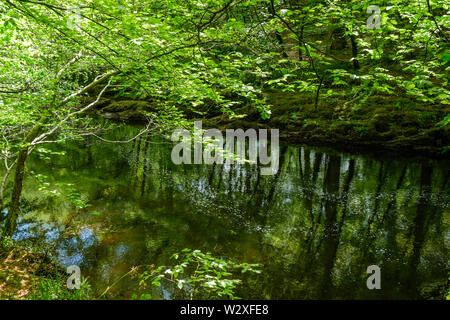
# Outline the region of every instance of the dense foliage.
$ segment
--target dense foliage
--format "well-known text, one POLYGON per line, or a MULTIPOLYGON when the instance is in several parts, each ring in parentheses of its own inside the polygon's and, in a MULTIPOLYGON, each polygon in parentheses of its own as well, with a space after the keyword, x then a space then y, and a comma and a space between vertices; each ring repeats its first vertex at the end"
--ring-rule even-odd
MULTIPOLYGON (((249 119, 258 125, 267 125, 280 106, 266 96, 268 92, 298 98, 295 107, 310 113, 289 115, 288 123, 315 126, 324 118, 352 122, 357 113, 364 113, 370 104, 376 104, 376 110, 366 117, 385 121, 393 119, 380 112, 400 111, 408 126, 414 138, 423 144, 439 140, 439 153, 448 151, 450 56, 449 52, 450 24, 449 3, 445 0, 401 0, 364 2, 353 0, 156 0, 144 1, 122 0, 1 0, 0 5, 0 158, 5 167, 0 184, 0 209, 8 207, 8 215, 1 235, 10 237, 15 233, 22 203, 21 196, 26 173, 34 174, 43 191, 48 191, 40 172, 27 172, 26 161, 33 151, 44 157, 55 152, 46 146, 51 143, 65 144, 69 139, 99 138, 112 125, 95 121, 86 115, 94 114, 107 100, 132 101, 132 105, 124 104, 126 109, 143 102, 142 112, 146 122, 143 130, 130 140, 105 142, 131 142, 151 130, 165 130, 187 125, 192 118, 249 119), (415 116, 420 107, 421 117, 415 116)), ((65 192, 80 211, 89 206, 73 186, 67 186, 65 192)), ((236 283, 231 280, 224 288, 214 287, 215 294, 231 296, 236 283)), ((359 134, 370 136, 362 118, 351 128, 359 134)), ((388 139, 400 132, 380 129, 382 138, 388 139)), ((325 122, 327 132, 334 136, 337 129, 325 122)), ((187 263, 200 257, 189 253, 187 263)), ((41 295, 47 295, 46 286, 38 288, 41 295)), ((387 127, 385 122, 375 126, 387 127)))
MULTIPOLYGON (((183 252, 173 254, 172 258, 180 262, 180 263, 172 267, 160 266, 155 269, 154 267, 149 271, 145 271, 139 275, 141 288, 145 291, 145 285, 160 287, 162 281, 166 282, 166 286, 176 286, 183 294, 186 290, 190 299, 210 299, 214 298, 231 299, 238 299, 234 291, 236 287, 243 282, 238 276, 239 273, 260 273, 261 271, 257 268, 262 266, 256 264, 240 263, 240 264, 225 259, 214 257, 210 252, 204 253, 199 250, 193 250, 186 248, 181 251, 183 252)), ((147 293, 141 293, 140 298, 151 298, 151 294, 147 293)))

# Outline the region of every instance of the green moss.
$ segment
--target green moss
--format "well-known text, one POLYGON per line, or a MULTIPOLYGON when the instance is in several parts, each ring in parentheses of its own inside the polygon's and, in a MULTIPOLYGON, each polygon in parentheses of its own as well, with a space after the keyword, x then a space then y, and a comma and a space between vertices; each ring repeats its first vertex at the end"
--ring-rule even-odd
MULTIPOLYGON (((215 107, 204 111, 208 113, 202 120, 205 128, 275 128, 280 129, 283 136, 288 137, 295 135, 306 142, 318 142, 335 145, 339 142, 346 145, 360 145, 369 146, 373 144, 381 148, 398 150, 399 140, 403 144, 400 149, 421 152, 426 148, 434 155, 441 154, 448 143, 448 134, 427 132, 434 129, 439 122, 449 113, 449 108, 442 105, 437 106, 416 102, 404 97, 395 97, 384 95, 375 95, 358 98, 348 95, 344 92, 335 91, 332 97, 327 98, 322 95, 318 108, 314 109, 314 95, 307 93, 294 93, 278 91, 269 91, 264 93, 265 102, 273 107, 270 119, 262 120, 259 113, 254 107, 250 107, 244 103, 237 111, 245 116, 240 119, 231 119, 226 115, 218 115, 215 107)), ((146 112, 156 110, 156 103, 142 100, 118 100, 110 103, 101 110, 106 118, 135 121, 144 121, 146 112)))
MULTIPOLYGON (((344 94, 337 94, 327 100, 323 96, 318 108, 314 109, 313 98, 312 94, 279 92, 270 91, 265 93, 266 102, 272 105, 272 116, 267 123, 271 128, 277 128, 281 130, 284 136, 296 135, 300 140, 311 143, 320 141, 322 145, 329 143, 335 146, 337 141, 347 145, 360 145, 369 146, 373 144, 380 148, 410 151, 416 150, 422 154, 425 149, 432 155, 441 154, 448 143, 448 133, 442 130, 436 129, 436 126, 448 112, 448 107, 414 102, 405 97, 394 98, 386 95, 375 95, 362 99, 347 100, 344 94), (353 105, 360 103, 360 107, 355 109, 353 105)), ((252 121, 262 121, 256 118, 252 121)))
POLYGON ((117 113, 115 112, 134 111, 147 111, 154 110, 154 106, 150 102, 141 100, 119 100, 117 101, 112 101, 109 105, 102 109, 103 111, 108 112, 112 112, 117 113))

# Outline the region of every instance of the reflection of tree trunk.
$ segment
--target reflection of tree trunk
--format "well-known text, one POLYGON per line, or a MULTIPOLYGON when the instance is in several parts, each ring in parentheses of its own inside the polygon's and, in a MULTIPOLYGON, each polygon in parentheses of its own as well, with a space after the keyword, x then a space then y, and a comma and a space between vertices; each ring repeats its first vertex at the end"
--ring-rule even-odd
POLYGON ((257 175, 256 180, 253 191, 252 197, 252 199, 257 192, 258 192, 261 179, 261 165, 258 161, 256 168, 257 172, 256 173, 257 175))
POLYGON ((244 181, 243 180, 244 176, 243 175, 243 171, 245 164, 242 164, 238 166, 239 171, 239 175, 237 180, 238 186, 237 190, 240 192, 243 192, 244 181))
POLYGON ((354 177, 355 161, 356 160, 352 159, 350 160, 349 161, 349 167, 346 179, 344 183, 344 184, 341 196, 342 210, 338 233, 340 234, 344 223, 347 212, 348 204, 348 198, 350 187, 350 185, 354 177))
POLYGON ((325 215, 324 232, 323 247, 321 253, 321 260, 323 263, 324 271, 320 286, 320 290, 323 297, 326 298, 330 297, 332 285, 331 280, 331 275, 339 242, 339 238, 337 222, 337 212, 340 171, 341 158, 333 155, 334 156, 330 156, 326 172, 324 184, 325 202, 325 215))
POLYGON ((407 196, 406 194, 405 199, 402 205, 402 207, 406 208, 410 205, 409 204, 412 200, 414 196, 415 192, 414 188, 410 188, 408 191, 407 196))
POLYGON ((381 197, 381 190, 385 183, 385 179, 387 175, 388 170, 388 166, 385 170, 384 167, 384 162, 381 162, 378 177, 378 183, 377 188, 375 194, 375 202, 373 211, 368 220, 366 236, 369 237, 370 235, 371 229, 371 225, 373 222, 378 212, 379 205, 381 197))
POLYGON ((258 203, 261 203, 263 196, 264 192, 257 192, 259 191, 261 182, 261 166, 260 162, 257 162, 256 169, 256 181, 253 188, 253 191, 250 197, 247 206, 249 209, 252 205, 257 206, 258 203), (257 198, 255 197, 257 193, 258 193, 258 197, 257 198))
POLYGON ((259 212, 264 211, 262 214, 262 220, 261 225, 264 226, 267 224, 268 212, 269 208, 271 207, 275 192, 282 171, 285 166, 286 159, 287 147, 283 146, 280 150, 279 167, 277 173, 273 176, 268 194, 264 202, 265 188, 263 187, 261 192, 259 192, 259 196, 255 202, 255 206, 259 212))
POLYGON ((317 222, 315 219, 313 209, 313 200, 314 194, 313 189, 317 180, 320 171, 320 167, 322 162, 323 154, 316 152, 314 155, 314 160, 312 176, 311 178, 310 155, 310 151, 305 149, 304 157, 305 165, 305 181, 304 185, 305 191, 305 207, 309 213, 309 217, 311 221, 311 225, 309 230, 305 239, 305 243, 307 248, 307 253, 311 252, 312 247, 312 243, 313 236, 320 221, 321 213, 319 209, 317 216, 317 222))
POLYGON ((302 274, 301 279, 310 271, 310 266, 313 264, 316 257, 316 253, 321 244, 322 240, 320 238, 318 246, 313 251, 314 237, 317 233, 317 230, 320 224, 321 210, 318 209, 317 222, 314 216, 313 209, 313 201, 315 185, 320 171, 320 167, 322 162, 323 154, 315 152, 314 157, 313 171, 311 173, 310 152, 305 149, 304 159, 305 165, 304 173, 305 179, 304 187, 305 189, 305 207, 309 212, 309 217, 311 221, 311 225, 301 247, 306 248, 306 252, 299 257, 299 264, 302 260, 306 270, 301 271, 302 274))
POLYGON ((390 162, 388 162, 386 167, 384 166, 384 162, 381 162, 378 174, 378 182, 376 191, 374 196, 375 198, 374 208, 368 219, 366 232, 365 237, 363 241, 362 258, 364 260, 370 252, 370 247, 377 236, 373 233, 371 231, 372 224, 374 224, 375 219, 377 215, 380 204, 381 198, 381 191, 385 183, 386 178, 389 172, 390 162))
MULTIPOLYGON (((164 154, 160 152, 159 171, 159 190, 162 192, 165 180, 165 176, 164 178, 165 172, 165 158, 166 158, 164 154)), ((197 165, 196 167, 198 167, 197 165)))
POLYGON ((138 176, 139 158, 140 153, 141 137, 138 137, 136 140, 135 146, 134 148, 136 151, 134 165, 134 172, 132 176, 134 185, 137 186, 138 176))
POLYGON ((303 187, 305 191, 305 206, 311 220, 311 226, 310 230, 308 234, 308 239, 314 229, 314 217, 312 207, 312 200, 313 194, 312 190, 313 186, 311 182, 311 172, 310 155, 310 151, 306 149, 304 151, 304 180, 303 187))
POLYGON ((229 190, 229 195, 231 195, 233 190, 233 172, 234 166, 232 162, 229 166, 229 176, 228 180, 229 186, 228 184, 229 190))
POLYGON ((299 170, 300 180, 303 187, 304 184, 304 176, 302 166, 302 148, 299 148, 298 151, 298 158, 299 170))
POLYGON ((387 174, 387 167, 385 171, 384 168, 384 162, 381 162, 378 177, 378 183, 377 188, 375 194, 375 203, 373 212, 375 215, 378 211, 379 204, 381 196, 381 191, 384 184, 384 181, 387 174))
POLYGON ((141 191, 141 196, 143 196, 145 192, 146 183, 149 178, 147 176, 150 164, 150 158, 148 154, 148 151, 150 143, 149 138, 150 140, 150 133, 148 133, 144 143, 145 143, 144 148, 144 152, 143 160, 144 164, 143 173, 143 177, 141 191))
MULTIPOLYGON (((309 184, 311 179, 310 173, 311 174, 310 155, 310 150, 306 149, 305 148, 304 153, 304 175, 306 184, 309 184)), ((308 187, 308 185, 305 186, 308 187)))
POLYGON ((115 166, 114 178, 117 179, 119 178, 122 173, 123 173, 125 168, 130 167, 128 162, 129 161, 125 160, 129 158, 124 158, 120 157, 116 159, 115 166))
POLYGON ((431 184, 432 167, 427 163, 423 163, 422 166, 420 181, 420 192, 418 201, 417 214, 414 223, 414 233, 413 250, 411 258, 409 278, 408 285, 409 289, 414 290, 418 294, 417 268, 419 264, 421 251, 425 240, 425 236, 427 232, 427 221, 429 221, 431 212, 429 209, 430 206, 431 184))
POLYGON ((147 155, 148 143, 147 139, 146 139, 141 136, 142 138, 140 144, 140 152, 138 156, 137 165, 137 172, 136 193, 138 194, 142 194, 142 188, 145 188, 145 183, 146 175, 145 166, 146 168, 147 155))
POLYGON ((89 165, 92 165, 93 163, 92 147, 91 136, 87 136, 85 139, 85 146, 87 150, 87 154, 88 158, 87 160, 89 165))
POLYGON ((266 205, 269 206, 271 202, 272 202, 276 187, 277 187, 279 178, 284 167, 285 158, 286 158, 287 147, 283 146, 280 150, 280 153, 279 168, 277 172, 274 176, 272 184, 267 197, 268 201, 267 201, 266 205))
MULTIPOLYGON (((312 187, 315 186, 320 171, 321 163, 322 165, 323 154, 321 153, 316 152, 314 155, 314 161, 313 168, 312 177, 309 183, 310 187, 310 199, 308 203, 306 203, 307 207, 308 208, 309 208, 311 214, 313 215, 313 210, 312 201, 314 194, 312 187)), ((321 214, 320 209, 318 212, 317 218, 317 222, 313 222, 312 230, 311 232, 313 233, 316 226, 316 224, 318 224, 320 220, 321 214)), ((314 218, 313 216, 312 219, 314 218)))
POLYGON ((315 155, 313 170, 313 174, 311 182, 311 185, 314 185, 316 182, 318 175, 320 171, 320 167, 322 162, 323 154, 321 153, 316 152, 315 155))
POLYGON ((224 164, 220 165, 219 174, 218 172, 219 178, 219 180, 217 186, 217 191, 220 191, 223 178, 223 171, 224 165, 222 165, 224 164))
POLYGON ((212 186, 213 182, 214 175, 216 166, 216 162, 214 162, 212 166, 210 175, 208 180, 209 186, 212 186))
POLYGON ((407 171, 407 167, 406 163, 403 167, 403 168, 396 186, 396 188, 392 195, 392 198, 387 207, 383 215, 381 223, 382 225, 385 220, 387 217, 387 222, 391 225, 394 223, 395 219, 393 221, 394 216, 393 215, 389 215, 389 213, 394 205, 395 205, 397 198, 398 191, 400 190, 402 184, 407 171))
POLYGON ((170 177, 166 177, 165 182, 166 180, 166 192, 165 190, 166 196, 166 206, 170 213, 174 212, 173 211, 174 205, 174 182, 173 177, 171 174, 170 177))
POLYGON ((245 188, 245 192, 247 193, 251 191, 251 178, 253 175, 253 168, 256 166, 248 164, 246 167, 246 177, 245 188))
MULTIPOLYGON (((397 220, 397 196, 405 178, 407 170, 407 165, 405 164, 402 170, 399 178, 397 182, 395 191, 393 192, 391 201, 389 202, 387 207, 383 215, 382 219, 381 226, 385 226, 386 238, 386 243, 384 255, 388 257, 402 256, 406 256, 406 254, 400 252, 398 245, 397 239, 398 231, 396 220, 397 220)), ((394 268, 393 272, 389 272, 384 278, 385 283, 397 283, 400 275, 402 271, 400 268, 394 268)))

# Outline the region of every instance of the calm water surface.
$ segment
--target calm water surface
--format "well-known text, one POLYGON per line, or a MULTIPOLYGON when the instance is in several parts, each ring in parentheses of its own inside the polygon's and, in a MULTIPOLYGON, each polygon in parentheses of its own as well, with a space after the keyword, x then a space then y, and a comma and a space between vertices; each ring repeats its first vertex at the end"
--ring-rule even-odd
MULTIPOLYGON (((169 256, 185 248, 199 249, 238 262, 263 263, 262 275, 245 278, 245 284, 236 293, 244 299, 397 298, 440 298, 448 276, 450 236, 449 162, 423 159, 375 159, 364 156, 344 154, 307 147, 283 145, 280 149, 280 169, 275 176, 261 176, 257 165, 174 165, 170 159, 171 144, 159 137, 149 135, 129 144, 106 144, 93 139, 52 148, 52 152, 37 152, 28 164, 29 173, 25 189, 25 209, 16 238, 46 243, 55 249, 63 266, 78 264, 95 292, 99 293, 133 266, 148 264, 169 265, 174 263, 169 256), (382 289, 369 291, 366 286, 368 265, 379 265, 382 273, 382 289), (79 199, 92 205, 84 209, 76 209, 70 198, 79 199)), ((129 298, 137 289, 137 280, 127 277, 109 292, 109 298, 129 298)), ((152 291, 153 297, 169 299, 184 298, 183 294, 164 285, 152 291)), ((125 139, 133 136, 136 129, 123 126, 112 134, 110 138, 125 139)))

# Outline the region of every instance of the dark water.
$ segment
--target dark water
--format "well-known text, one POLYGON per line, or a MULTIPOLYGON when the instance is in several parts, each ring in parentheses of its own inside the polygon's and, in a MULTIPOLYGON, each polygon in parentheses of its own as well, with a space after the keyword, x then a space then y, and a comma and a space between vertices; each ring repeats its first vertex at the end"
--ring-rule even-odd
MULTIPOLYGON (((157 136, 144 136, 130 144, 106 144, 93 139, 51 149, 66 152, 62 154, 41 152, 33 157, 27 166, 31 173, 26 181, 25 196, 27 213, 23 216, 16 239, 43 239, 57 250, 59 260, 65 265, 78 264, 95 291, 99 293, 133 266, 146 264, 171 265, 170 255, 185 248, 199 249, 238 262, 263 263, 262 274, 248 278, 236 294, 244 299, 397 298, 441 298, 448 278, 450 236, 449 165, 448 161, 381 159, 318 150, 314 148, 285 145, 281 147, 280 169, 275 176, 260 176, 257 165, 174 165, 170 159, 171 145, 157 136), (366 268, 377 264, 381 269, 381 290, 368 290, 366 268), (76 209, 66 193, 93 205, 84 209, 76 209)), ((129 298, 136 290, 137 280, 126 278, 110 291, 109 298, 129 298)), ((164 286, 152 292, 155 298, 182 298, 164 286)), ((133 136, 134 128, 124 127, 114 132, 113 137, 124 139, 133 136)))

